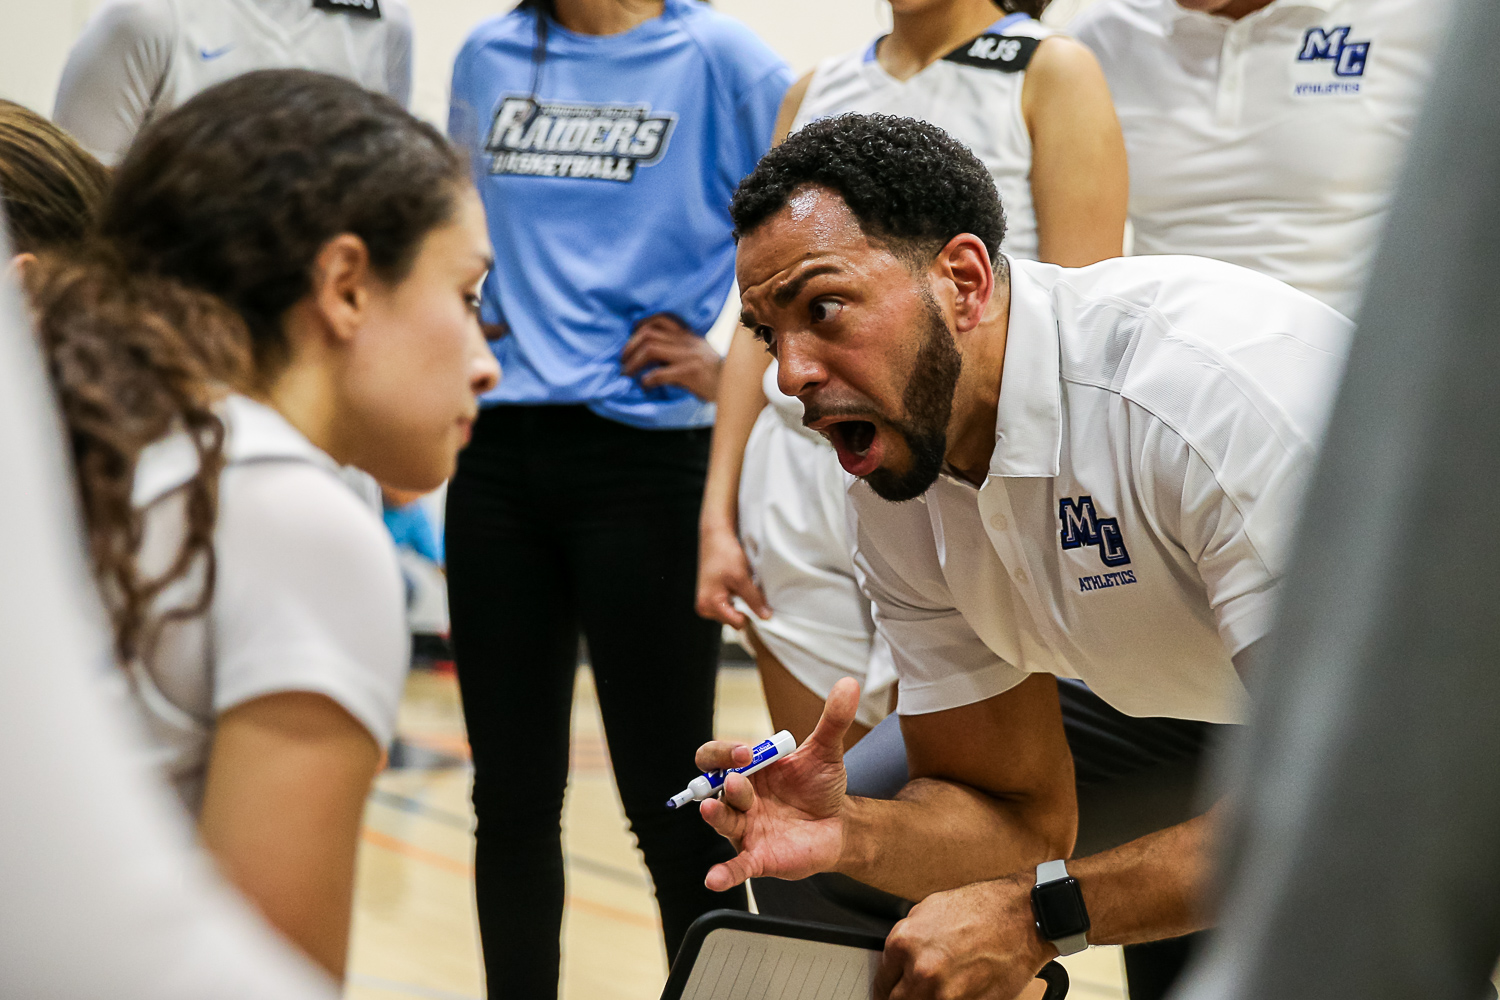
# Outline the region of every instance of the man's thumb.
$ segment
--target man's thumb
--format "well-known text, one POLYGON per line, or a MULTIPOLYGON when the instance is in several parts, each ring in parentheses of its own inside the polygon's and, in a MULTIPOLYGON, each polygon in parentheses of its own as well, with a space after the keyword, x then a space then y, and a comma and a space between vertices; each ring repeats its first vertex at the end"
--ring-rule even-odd
POLYGON ((842 760, 843 740, 855 717, 858 707, 860 691, 858 682, 850 677, 844 677, 835 684, 828 697, 819 722, 807 742, 819 755, 831 760, 842 760))

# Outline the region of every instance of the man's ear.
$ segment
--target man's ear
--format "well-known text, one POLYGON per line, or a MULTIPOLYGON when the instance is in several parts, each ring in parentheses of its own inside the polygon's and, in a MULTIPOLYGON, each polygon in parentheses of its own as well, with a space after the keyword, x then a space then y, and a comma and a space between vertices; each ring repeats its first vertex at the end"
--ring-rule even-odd
POLYGON ((938 281, 940 301, 946 298, 951 309, 957 333, 967 332, 980 325, 995 287, 995 276, 986 246, 976 235, 964 233, 953 237, 937 255, 932 265, 933 275, 938 281))
POLYGON ((360 237, 346 232, 331 239, 320 250, 313 262, 311 298, 315 313, 321 318, 329 336, 340 342, 351 340, 362 324, 369 301, 369 285, 372 275, 368 248, 360 237))

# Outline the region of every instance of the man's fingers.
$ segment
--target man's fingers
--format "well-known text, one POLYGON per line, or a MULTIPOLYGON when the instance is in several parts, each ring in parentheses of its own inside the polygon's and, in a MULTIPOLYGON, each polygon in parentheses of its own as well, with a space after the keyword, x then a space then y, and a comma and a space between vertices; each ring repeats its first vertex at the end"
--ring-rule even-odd
POLYGON ((882 954, 881 963, 875 978, 873 993, 875 1000, 889 1000, 893 991, 901 980, 906 958, 904 951, 892 948, 889 943, 882 954))
POLYGON ((705 886, 712 891, 722 892, 741 884, 749 878, 755 877, 758 873, 748 861, 745 855, 741 854, 727 862, 714 866, 705 879, 705 886))
POLYGON ((725 805, 722 801, 710 798, 700 803, 700 815, 715 831, 733 843, 737 849, 745 829, 746 819, 745 815, 725 805))
POLYGON ((752 786, 748 778, 741 774, 731 772, 725 776, 725 780, 723 788, 723 801, 735 809, 742 813, 748 812, 753 804, 755 796, 752 786))
POLYGON ((842 759, 844 737, 854 720, 858 706, 860 689, 857 681, 850 677, 840 679, 832 688, 817 726, 805 744, 814 747, 817 754, 829 760, 837 761, 842 759))
POLYGON ((747 766, 752 758, 751 749, 743 743, 720 741, 712 741, 700 747, 695 756, 696 766, 702 771, 723 770, 733 767, 747 766))

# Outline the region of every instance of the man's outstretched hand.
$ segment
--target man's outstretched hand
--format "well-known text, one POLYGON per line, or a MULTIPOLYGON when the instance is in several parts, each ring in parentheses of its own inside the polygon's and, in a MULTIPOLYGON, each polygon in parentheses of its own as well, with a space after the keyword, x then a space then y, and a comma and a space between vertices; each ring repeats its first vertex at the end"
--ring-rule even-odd
MULTIPOLYGON (((794 753, 748 778, 732 773, 725 778, 723 799, 706 799, 699 809, 704 819, 735 846, 738 856, 711 869, 704 883, 713 891, 725 891, 755 876, 797 879, 835 868, 843 851, 846 779, 843 761, 843 739, 856 714, 860 686, 851 678, 841 679, 832 689, 816 729, 794 753)), ((699 769, 706 771, 746 766, 750 760, 750 747, 738 743, 712 742, 702 746, 695 757, 699 769)))

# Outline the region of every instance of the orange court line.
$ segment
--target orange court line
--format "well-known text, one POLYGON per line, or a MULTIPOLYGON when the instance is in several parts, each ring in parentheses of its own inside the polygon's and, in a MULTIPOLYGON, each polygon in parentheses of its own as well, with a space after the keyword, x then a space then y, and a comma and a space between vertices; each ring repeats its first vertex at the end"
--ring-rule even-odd
POLYGON ((472 866, 442 854, 421 848, 395 837, 367 827, 362 831, 362 837, 365 842, 384 849, 431 865, 448 872, 472 878, 474 873, 472 866))
MULTIPOLYGON (((442 870, 469 878, 473 877, 474 871, 472 866, 442 854, 418 847, 391 835, 367 827, 362 832, 363 840, 372 845, 431 865, 442 870)), ((566 898, 567 905, 598 915, 654 930, 660 928, 659 920, 648 918, 636 913, 571 895, 566 898)))

